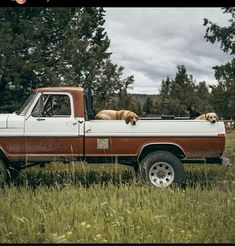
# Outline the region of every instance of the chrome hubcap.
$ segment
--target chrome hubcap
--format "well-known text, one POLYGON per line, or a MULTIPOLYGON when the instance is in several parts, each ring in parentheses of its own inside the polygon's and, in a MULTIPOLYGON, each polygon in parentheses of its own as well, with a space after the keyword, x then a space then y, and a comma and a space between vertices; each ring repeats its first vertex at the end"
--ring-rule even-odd
POLYGON ((164 187, 168 186, 173 182, 175 175, 174 168, 173 170, 172 166, 167 163, 163 162, 160 162, 153 164, 149 171, 149 178, 151 183, 155 186, 160 187, 164 187))

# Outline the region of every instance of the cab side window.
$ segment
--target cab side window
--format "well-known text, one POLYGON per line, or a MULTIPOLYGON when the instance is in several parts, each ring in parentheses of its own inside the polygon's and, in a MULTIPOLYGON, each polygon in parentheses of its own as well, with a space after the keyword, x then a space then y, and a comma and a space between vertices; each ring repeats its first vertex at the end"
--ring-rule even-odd
POLYGON ((49 95, 45 94, 41 96, 34 108, 32 114, 32 116, 49 117, 70 117, 71 115, 71 106, 70 99, 68 95, 49 95))

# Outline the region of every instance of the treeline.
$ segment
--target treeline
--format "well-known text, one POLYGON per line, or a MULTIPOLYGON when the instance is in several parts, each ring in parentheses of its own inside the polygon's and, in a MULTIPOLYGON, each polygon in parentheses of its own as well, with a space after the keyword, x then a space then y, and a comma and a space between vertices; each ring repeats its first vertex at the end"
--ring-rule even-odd
POLYGON ((105 18, 105 9, 92 7, 60 8, 0 8, 0 112, 12 112, 19 108, 34 88, 44 86, 80 86, 86 89, 90 87, 94 90, 94 99, 95 111, 105 108, 111 108, 118 109, 125 108, 135 111, 141 115, 151 115, 172 114, 176 116, 184 116, 186 107, 193 106, 202 112, 214 111, 226 119, 235 118, 235 41, 235 8, 223 8, 224 13, 231 14, 228 27, 220 27, 204 18, 204 25, 206 29, 205 40, 212 43, 219 42, 222 50, 232 55, 232 60, 225 65, 213 67, 218 85, 208 86, 205 80, 197 83, 193 76, 187 74, 185 65, 179 64, 174 78, 165 77, 162 81, 160 93, 154 96, 137 96, 127 93, 134 81, 134 75, 123 78, 124 67, 114 64, 111 60, 111 54, 108 50, 110 44, 110 40, 104 28, 105 18))
MULTIPOLYGON (((142 116, 150 116, 173 115, 179 117, 188 116, 187 108, 191 106, 203 113, 214 111, 221 117, 225 119, 235 119, 235 111, 233 107, 235 90, 223 89, 224 87, 220 88, 220 84, 216 85, 209 85, 209 87, 205 81, 198 82, 192 77, 194 76, 188 74, 185 66, 182 64, 177 66, 177 71, 175 77, 171 78, 168 76, 162 80, 160 92, 155 95, 130 95, 131 99, 129 103, 125 102, 128 108, 135 111, 142 116)), ((111 107, 116 107, 114 103, 111 107)))
POLYGON ((152 115, 164 115, 187 116, 187 108, 190 106, 195 108, 203 113, 208 112, 215 111, 221 117, 225 119, 235 119, 235 107, 234 103, 235 97, 235 91, 234 87, 232 88, 225 87, 225 85, 221 83, 217 85, 209 85, 209 87, 205 81, 200 82, 196 82, 192 75, 188 75, 186 69, 185 65, 178 65, 176 74, 174 78, 167 78, 162 80, 161 88, 159 95, 155 96, 156 97, 146 95, 145 102, 141 110, 141 114, 152 115))

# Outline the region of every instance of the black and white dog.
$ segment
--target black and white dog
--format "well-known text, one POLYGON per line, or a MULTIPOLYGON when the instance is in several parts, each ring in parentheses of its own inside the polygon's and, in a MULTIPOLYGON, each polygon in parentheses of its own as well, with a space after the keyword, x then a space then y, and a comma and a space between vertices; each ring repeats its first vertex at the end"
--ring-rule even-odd
POLYGON ((200 112, 192 106, 188 106, 187 109, 186 109, 189 115, 190 119, 194 119, 202 114, 200 113, 202 112, 200 112))

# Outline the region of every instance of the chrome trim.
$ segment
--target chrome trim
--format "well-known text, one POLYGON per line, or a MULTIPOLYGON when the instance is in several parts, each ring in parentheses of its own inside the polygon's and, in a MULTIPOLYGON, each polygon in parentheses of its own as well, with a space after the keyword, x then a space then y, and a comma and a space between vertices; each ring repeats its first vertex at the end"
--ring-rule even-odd
POLYGON ((154 142, 153 143, 149 143, 143 146, 141 149, 137 158, 137 161, 139 161, 139 158, 144 148, 150 145, 173 145, 180 148, 184 154, 186 158, 186 154, 185 152, 180 145, 176 144, 177 143, 165 142, 156 142, 158 143, 154 142))

